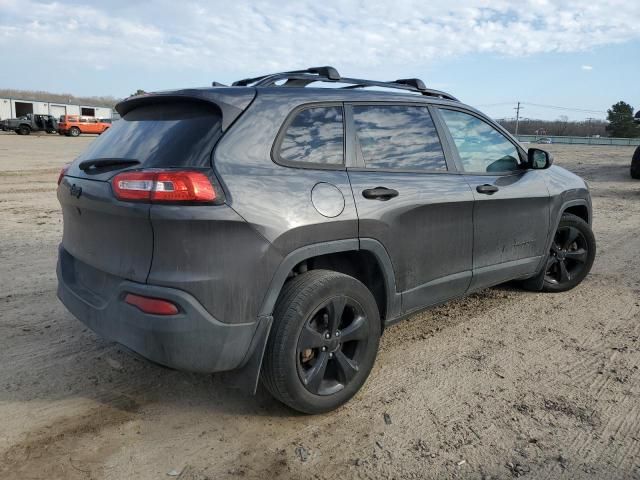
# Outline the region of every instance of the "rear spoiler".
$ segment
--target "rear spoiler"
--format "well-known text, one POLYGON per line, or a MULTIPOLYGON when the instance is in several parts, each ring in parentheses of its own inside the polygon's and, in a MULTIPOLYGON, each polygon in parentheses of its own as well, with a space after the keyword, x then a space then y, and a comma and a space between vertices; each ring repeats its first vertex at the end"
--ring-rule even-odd
POLYGON ((220 109, 222 116, 222 130, 225 131, 250 104, 256 96, 256 90, 252 87, 216 87, 214 88, 199 88, 147 93, 130 97, 118 103, 115 108, 121 116, 141 106, 168 101, 178 101, 183 100, 205 102, 215 105, 220 109))

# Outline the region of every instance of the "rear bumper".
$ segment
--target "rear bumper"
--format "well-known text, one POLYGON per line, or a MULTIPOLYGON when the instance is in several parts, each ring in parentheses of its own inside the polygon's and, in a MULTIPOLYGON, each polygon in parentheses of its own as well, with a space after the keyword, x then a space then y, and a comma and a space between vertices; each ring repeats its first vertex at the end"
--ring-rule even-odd
POLYGON ((181 370, 208 373, 235 369, 243 365, 259 322, 228 325, 213 318, 194 297, 181 290, 132 282, 99 272, 80 262, 60 246, 57 269, 58 283, 58 296, 67 309, 83 323, 100 335, 123 345, 157 363, 181 370), (177 315, 165 316, 147 314, 123 301, 126 293, 167 299, 179 306, 180 311, 177 315))

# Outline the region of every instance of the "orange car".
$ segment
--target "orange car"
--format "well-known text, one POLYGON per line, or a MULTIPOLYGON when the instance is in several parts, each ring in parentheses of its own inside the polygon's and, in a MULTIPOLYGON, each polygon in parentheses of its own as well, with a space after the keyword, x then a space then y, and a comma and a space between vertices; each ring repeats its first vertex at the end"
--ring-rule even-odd
POLYGON ((87 117, 76 115, 62 115, 58 124, 58 134, 76 137, 82 133, 89 134, 100 134, 107 130, 111 125, 111 124, 94 117, 87 117))

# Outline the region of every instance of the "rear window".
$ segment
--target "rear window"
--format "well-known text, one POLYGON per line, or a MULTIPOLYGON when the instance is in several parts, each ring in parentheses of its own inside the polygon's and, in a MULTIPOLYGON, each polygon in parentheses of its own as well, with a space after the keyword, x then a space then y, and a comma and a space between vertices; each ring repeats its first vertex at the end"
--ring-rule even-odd
POLYGON ((214 145, 221 134, 221 116, 219 110, 213 105, 194 102, 176 102, 155 104, 143 106, 129 112, 99 137, 80 155, 79 160, 108 158, 138 160, 144 168, 155 167, 207 167, 211 165, 210 156, 214 145))

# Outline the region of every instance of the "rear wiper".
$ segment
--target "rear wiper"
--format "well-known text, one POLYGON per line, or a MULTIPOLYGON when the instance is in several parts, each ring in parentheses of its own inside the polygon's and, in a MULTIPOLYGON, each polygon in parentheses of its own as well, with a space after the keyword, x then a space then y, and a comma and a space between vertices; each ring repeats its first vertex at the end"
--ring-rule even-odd
POLYGON ((79 163, 78 168, 86 172, 88 170, 93 168, 97 169, 113 167, 125 167, 139 164, 140 162, 137 160, 123 159, 97 159, 85 160, 79 163))

